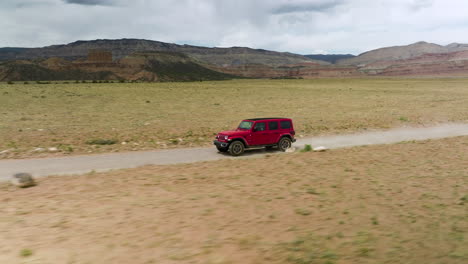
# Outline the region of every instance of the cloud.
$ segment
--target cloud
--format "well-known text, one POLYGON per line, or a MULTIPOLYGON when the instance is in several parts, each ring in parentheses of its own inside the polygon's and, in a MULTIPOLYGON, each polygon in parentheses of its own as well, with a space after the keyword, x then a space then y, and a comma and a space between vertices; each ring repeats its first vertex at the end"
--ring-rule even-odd
POLYGON ((412 11, 419 11, 423 9, 431 7, 433 4, 433 0, 413 0, 413 2, 409 4, 411 5, 409 6, 412 11))
POLYGON ((404 45, 423 40, 440 44, 447 44, 453 42, 468 43, 468 17, 465 12, 468 8, 468 1, 464 0, 276 0, 180 0, 174 1, 158 0, 5 0, 0 2, 0 27, 2 31, 0 46, 35 47, 68 43, 78 40, 133 38, 147 39, 182 44, 192 44, 212 47, 247 46, 256 48, 307 54, 316 52, 335 53, 360 53, 368 50, 387 46, 404 45))
POLYGON ((66 3, 70 4, 87 5, 94 5, 111 6, 117 3, 115 2, 117 1, 112 0, 62 0, 66 3))
POLYGON ((49 6, 54 4, 54 0, 20 0, 13 2, 14 1, 9 2, 9 1, 2 2, 0 5, 1 8, 14 8, 16 9, 21 8, 38 7, 45 6, 49 6))
POLYGON ((279 5, 279 6, 274 8, 272 11, 273 14, 296 13, 294 12, 323 12, 331 9, 343 3, 343 0, 332 0, 328 1, 316 1, 296 2, 288 1, 287 3, 279 5))

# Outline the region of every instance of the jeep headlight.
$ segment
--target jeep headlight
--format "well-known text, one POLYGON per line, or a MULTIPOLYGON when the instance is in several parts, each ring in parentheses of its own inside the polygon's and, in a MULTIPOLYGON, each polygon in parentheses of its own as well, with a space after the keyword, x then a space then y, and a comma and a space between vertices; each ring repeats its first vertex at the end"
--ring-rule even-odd
POLYGON ((228 140, 229 136, 225 135, 224 138, 224 140, 228 140))

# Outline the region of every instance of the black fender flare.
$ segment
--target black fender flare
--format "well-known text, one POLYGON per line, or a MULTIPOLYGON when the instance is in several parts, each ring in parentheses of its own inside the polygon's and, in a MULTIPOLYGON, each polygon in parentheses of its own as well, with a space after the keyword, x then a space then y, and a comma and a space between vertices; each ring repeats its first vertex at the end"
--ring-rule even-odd
POLYGON ((237 141, 241 141, 244 145, 245 148, 248 148, 249 146, 246 142, 244 138, 240 137, 235 138, 231 139, 230 144, 229 142, 229 146, 232 142, 237 141))

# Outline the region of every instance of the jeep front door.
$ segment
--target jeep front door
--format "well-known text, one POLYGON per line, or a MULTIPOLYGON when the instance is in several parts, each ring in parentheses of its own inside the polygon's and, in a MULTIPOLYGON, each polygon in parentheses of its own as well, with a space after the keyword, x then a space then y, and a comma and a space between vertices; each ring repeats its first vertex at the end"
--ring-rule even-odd
POLYGON ((256 122, 252 130, 252 134, 251 139, 252 137, 251 144, 252 145, 263 145, 268 144, 268 133, 266 130, 266 122, 256 122))

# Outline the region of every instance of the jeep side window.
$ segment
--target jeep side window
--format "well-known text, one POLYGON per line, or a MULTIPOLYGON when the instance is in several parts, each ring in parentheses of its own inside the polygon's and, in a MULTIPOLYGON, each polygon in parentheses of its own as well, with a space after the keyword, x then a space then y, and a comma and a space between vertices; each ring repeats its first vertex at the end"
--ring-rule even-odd
POLYGON ((272 121, 268 123, 269 129, 270 130, 277 130, 278 128, 278 122, 276 121, 272 121))
POLYGON ((284 120, 286 121, 280 121, 280 125, 281 129, 289 129, 291 128, 291 124, 290 121, 284 120))
POLYGON ((265 131, 266 127, 266 123, 264 122, 258 122, 260 123, 256 123, 254 129, 254 131, 265 131))

